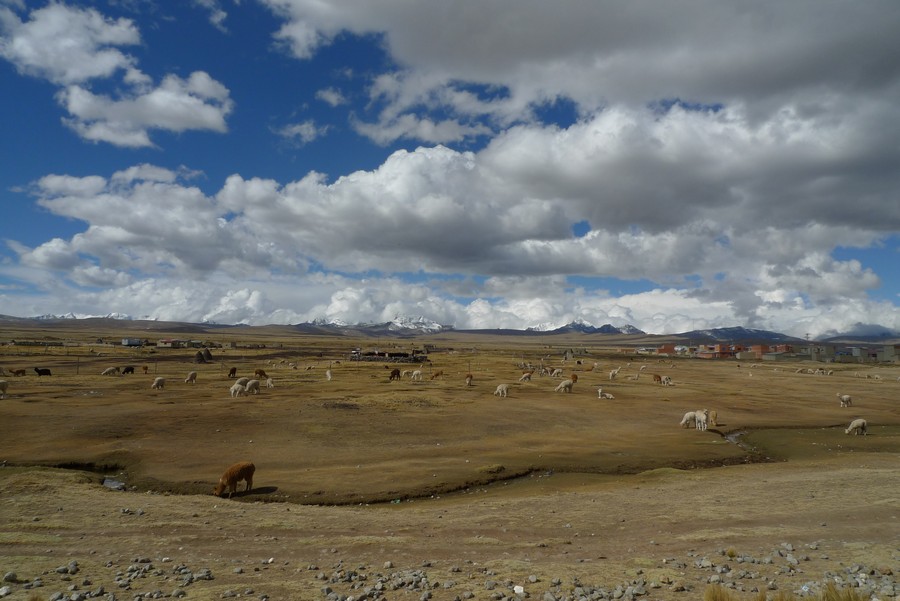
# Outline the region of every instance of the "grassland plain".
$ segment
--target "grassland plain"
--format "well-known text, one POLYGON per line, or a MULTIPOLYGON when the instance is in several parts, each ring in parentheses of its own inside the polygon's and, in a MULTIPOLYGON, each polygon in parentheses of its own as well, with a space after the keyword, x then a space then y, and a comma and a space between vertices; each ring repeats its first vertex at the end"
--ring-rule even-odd
MULTIPOLYGON (((2 346, 0 363, 6 370, 27 369, 25 377, 5 377, 11 386, 2 404, 0 455, 0 571, 14 570, 20 578, 57 578, 56 568, 74 559, 91 580, 115 591, 115 573, 142 557, 166 574, 164 563, 211 569, 217 578, 184 588, 190 598, 220 598, 227 593, 285 599, 326 599, 323 587, 358 598, 361 590, 337 573, 416 573, 444 585, 427 590, 433 599, 490 598, 519 585, 535 598, 553 588, 574 590, 577 582, 614 586, 638 580, 656 583, 645 599, 696 599, 711 571, 694 565, 696 557, 771 556, 783 543, 812 550, 794 573, 780 574, 779 586, 788 587, 842 565, 865 564, 884 570, 900 565, 900 384, 897 366, 830 365, 831 377, 795 372, 817 364, 751 364, 639 356, 623 350, 631 340, 596 336, 522 338, 450 334, 401 339, 308 336, 283 328, 177 328, 136 331, 103 322, 11 331, 3 338, 62 342, 64 346, 2 346), (97 342, 135 336, 193 338, 239 347, 214 349, 212 363, 194 364, 194 349, 130 349, 97 342), (227 465, 246 458, 257 465, 254 490, 226 501, 208 494, 227 465), (406 351, 433 345, 427 364, 348 361, 351 348, 406 351), (230 397, 229 367, 245 377, 263 368, 276 385, 255 395, 230 397), (524 364, 558 367, 579 377, 571 394, 553 392, 561 378, 535 377, 519 383, 524 364), (717 411, 718 425, 703 433, 678 427, 682 414, 700 407, 717 411), (845 436, 844 429, 855 416, 869 420, 870 436, 845 436), (423 380, 390 381, 387 367, 423 371, 423 380), (100 376, 105 367, 136 365, 135 375, 100 376), (104 477, 126 482, 128 493, 102 486, 104 477), (671 375, 675 386, 654 384, 652 374, 671 375), (492 395, 499 383, 511 384, 508 399, 492 395), (837 392, 853 395, 852 407, 839 407, 837 392), (154 377, 166 377, 164 389, 149 389, 154 377), (52 369, 51 377, 34 375, 34 366, 52 369), (199 372, 195 385, 183 382, 190 370, 199 372), (597 399, 598 385, 616 399, 597 399), (573 350, 576 358, 563 362, 565 350, 573 350)), ((385 598, 421 598, 424 590, 399 588, 385 598)), ((170 595, 176 578, 156 575, 155 584, 170 595)), ((14 584, 11 598, 26 598, 26 588, 14 584)), ((767 586, 775 573, 745 588, 767 586)), ((80 576, 65 582, 88 590, 80 576)))

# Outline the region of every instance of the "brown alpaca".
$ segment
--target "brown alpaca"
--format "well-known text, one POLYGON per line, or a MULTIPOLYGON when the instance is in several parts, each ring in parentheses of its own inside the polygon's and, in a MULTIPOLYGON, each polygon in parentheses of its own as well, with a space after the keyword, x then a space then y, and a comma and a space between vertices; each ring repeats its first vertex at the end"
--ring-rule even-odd
POLYGON ((571 374, 570 378, 572 381, 574 383, 578 381, 578 375, 573 373, 574 374, 571 374))
POLYGON ((231 378, 237 377, 236 376, 237 368, 235 367, 231 367, 228 373, 228 377, 231 378))
POLYGON ((433 380, 437 378, 441 378, 442 379, 444 374, 442 370, 438 370, 431 375, 431 380, 433 380))
POLYGON ((255 466, 252 462, 244 461, 235 464, 229 467, 221 477, 218 484, 213 491, 213 495, 220 496, 227 488, 229 491, 228 498, 231 498, 232 494, 237 491, 238 482, 242 480, 246 481, 246 491, 250 491, 252 487, 253 478, 255 470, 255 466))
POLYGON ((254 373, 256 377, 260 378, 261 379, 266 379, 269 377, 263 369, 256 369, 254 373))

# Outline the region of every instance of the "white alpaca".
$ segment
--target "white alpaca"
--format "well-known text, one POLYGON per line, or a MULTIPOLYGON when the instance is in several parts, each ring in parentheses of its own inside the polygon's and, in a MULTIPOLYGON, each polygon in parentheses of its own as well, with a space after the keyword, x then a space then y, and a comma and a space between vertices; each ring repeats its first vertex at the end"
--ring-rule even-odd
POLYGON ((266 387, 269 388, 274 388, 275 386, 273 379, 271 377, 266 379, 266 387))
POLYGON ((533 372, 529 371, 528 372, 524 372, 518 381, 521 382, 527 382, 531 381, 532 376, 533 372))
POLYGON ((260 381, 255 379, 248 381, 245 387, 245 393, 248 394, 252 393, 257 395, 260 391, 260 381))
POLYGON ((412 380, 422 380, 422 374, 421 370, 416 370, 412 372, 411 377, 412 380))
POLYGON ((242 386, 246 386, 246 384, 251 380, 247 377, 241 377, 235 381, 235 384, 238 384, 242 386))
POLYGON ((680 423, 683 428, 688 428, 695 427, 696 423, 696 415, 694 411, 690 411, 685 413, 680 423))
POLYGON ((121 375, 120 370, 118 367, 111 367, 104 369, 101 373, 101 375, 106 376, 121 375))
POLYGON ((666 386, 674 386, 674 384, 670 376, 666 375, 661 378, 661 385, 666 386))
POLYGON ((509 385, 507 384, 499 384, 493 394, 499 397, 508 397, 509 385))
POLYGON ((197 372, 195 371, 190 371, 185 381, 185 383, 192 383, 190 384, 196 383, 197 376, 197 372))
POLYGON ((617 376, 621 368, 622 367, 619 367, 609 372, 609 380, 614 380, 617 376))
POLYGON ((602 391, 602 387, 598 387, 598 398, 603 399, 611 399, 609 400, 616 398, 610 393, 605 393, 602 391))
POLYGON ((840 402, 840 407, 848 407, 852 405, 852 399, 850 395, 846 394, 837 393, 837 397, 839 398, 840 402))
POLYGON ((161 377, 156 377, 151 385, 151 389, 163 389, 165 384, 165 378, 161 377))
POLYGON ((845 434, 850 434, 851 432, 855 435, 864 434, 862 435, 867 435, 867 421, 864 419, 858 418, 860 419, 855 419, 850 423, 849 427, 845 430, 845 434))
POLYGON ((325 374, 327 381, 331 381, 333 376, 332 373, 333 372, 329 369, 327 369, 325 373, 325 374))
POLYGON ((695 410, 695 421, 697 430, 707 430, 708 426, 708 420, 709 412, 707 409, 695 410))
POLYGON ((550 377, 562 377, 564 371, 560 368, 556 368, 554 369, 553 369, 550 375, 550 377))
POLYGON ((245 389, 243 385, 236 383, 230 387, 230 393, 231 397, 237 397, 244 393, 245 389))
POLYGON ((574 383, 571 379, 564 380, 555 388, 555 392, 562 392, 571 393, 574 383))

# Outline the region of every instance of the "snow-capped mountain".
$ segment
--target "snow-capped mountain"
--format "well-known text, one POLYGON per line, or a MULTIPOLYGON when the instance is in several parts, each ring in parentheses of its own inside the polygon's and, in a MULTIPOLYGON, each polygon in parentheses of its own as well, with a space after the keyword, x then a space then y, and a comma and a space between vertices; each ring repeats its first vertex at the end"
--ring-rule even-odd
POLYGON ((132 320, 133 318, 129 315, 121 313, 115 312, 102 315, 79 315, 71 312, 59 315, 49 314, 34 317, 33 319, 42 320, 60 320, 83 319, 103 319, 126 320, 132 320))
POLYGON ((644 334, 644 332, 631 325, 626 325, 619 327, 608 324, 597 327, 581 319, 576 319, 571 322, 561 325, 546 323, 527 328, 528 332, 559 333, 611 334, 644 334))
POLYGON ((318 318, 309 323, 313 325, 323 327, 356 329, 379 333, 388 333, 392 332, 400 334, 427 333, 435 333, 454 329, 453 326, 443 325, 422 316, 405 316, 397 315, 392 321, 377 323, 361 323, 351 324, 339 319, 332 319, 318 318))

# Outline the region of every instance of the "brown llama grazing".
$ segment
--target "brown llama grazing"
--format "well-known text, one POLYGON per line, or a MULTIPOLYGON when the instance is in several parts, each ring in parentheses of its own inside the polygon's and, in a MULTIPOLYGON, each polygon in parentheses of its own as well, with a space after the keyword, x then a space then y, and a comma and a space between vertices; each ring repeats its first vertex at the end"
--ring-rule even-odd
POLYGON ((24 376, 26 375, 26 370, 24 369, 17 369, 13 370, 13 375, 17 377, 24 376))
POLYGON ((262 369, 257 369, 254 371, 254 375, 259 379, 267 379, 268 377, 267 373, 262 369))
POLYGON ((433 380, 437 378, 441 378, 442 379, 444 374, 442 370, 438 370, 432 374, 430 379, 433 380))
POLYGON ((652 374, 653 379, 654 383, 662 383, 662 376, 657 374, 652 374))
POLYGON ((144 374, 147 374, 148 372, 149 368, 147 365, 143 365, 145 366, 142 366, 142 370, 144 374))
POLYGON ((236 377, 237 369, 236 367, 231 367, 228 373, 228 377, 230 378, 234 378, 236 377))
POLYGON ((396 368, 395 368, 390 371, 389 381, 398 380, 402 379, 401 378, 401 373, 400 369, 396 368))
POLYGON ((238 482, 242 480, 246 481, 246 491, 248 492, 252 490, 253 477, 255 472, 255 466, 252 462, 244 461, 232 465, 224 472, 213 492, 214 495, 219 496, 228 488, 228 499, 237 491, 238 482))

